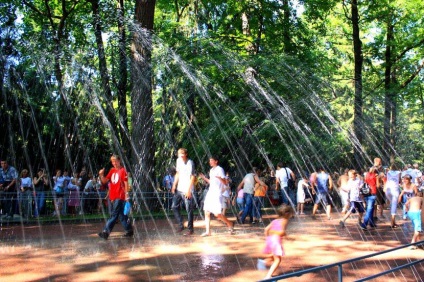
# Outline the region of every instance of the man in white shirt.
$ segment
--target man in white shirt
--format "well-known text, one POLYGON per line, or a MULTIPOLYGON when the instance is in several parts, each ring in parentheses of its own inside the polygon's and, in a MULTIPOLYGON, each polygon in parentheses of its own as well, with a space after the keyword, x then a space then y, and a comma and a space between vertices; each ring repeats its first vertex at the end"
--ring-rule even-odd
POLYGON ((174 178, 174 182, 172 186, 171 192, 173 195, 172 209, 179 226, 177 232, 182 232, 184 229, 184 224, 183 219, 180 212, 180 208, 184 200, 185 207, 187 212, 188 220, 187 229, 188 227, 188 232, 183 235, 189 236, 194 234, 193 221, 193 217, 194 201, 193 196, 195 177, 195 167, 193 161, 188 158, 188 154, 187 149, 181 147, 178 151, 178 158, 176 164, 176 173, 174 178))
POLYGON ((286 204, 291 205, 295 207, 296 205, 296 190, 294 186, 293 187, 289 189, 289 179, 291 179, 294 183, 296 178, 295 175, 291 169, 287 167, 281 162, 280 161, 277 165, 276 175, 276 188, 277 190, 279 186, 280 188, 280 194, 281 204, 286 204))

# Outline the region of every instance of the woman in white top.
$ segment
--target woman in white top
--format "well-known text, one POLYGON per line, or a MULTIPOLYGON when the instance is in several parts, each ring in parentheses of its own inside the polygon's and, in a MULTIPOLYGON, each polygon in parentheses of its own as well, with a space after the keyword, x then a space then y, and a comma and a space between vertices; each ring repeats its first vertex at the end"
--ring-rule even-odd
POLYGON ((21 184, 20 187, 20 202, 21 210, 23 218, 27 220, 28 218, 32 216, 32 197, 33 193, 32 186, 32 181, 29 175, 29 173, 27 169, 23 169, 21 172, 20 179, 21 184))
POLYGON ((228 182, 222 167, 218 166, 218 160, 216 157, 212 157, 208 160, 211 167, 208 180, 203 173, 198 174, 202 179, 209 184, 209 189, 206 195, 204 203, 205 219, 205 224, 206 230, 201 236, 203 237, 211 235, 210 228, 210 214, 212 213, 219 219, 226 223, 229 229, 230 234, 234 234, 234 222, 230 222, 222 212, 222 194, 228 182))
POLYGON ((398 201, 398 199, 400 192, 399 187, 401 180, 401 171, 399 171, 396 165, 392 164, 389 171, 387 173, 387 178, 384 189, 385 193, 387 199, 390 200, 391 206, 391 227, 393 228, 397 228, 398 226, 396 223, 395 218, 398 201))

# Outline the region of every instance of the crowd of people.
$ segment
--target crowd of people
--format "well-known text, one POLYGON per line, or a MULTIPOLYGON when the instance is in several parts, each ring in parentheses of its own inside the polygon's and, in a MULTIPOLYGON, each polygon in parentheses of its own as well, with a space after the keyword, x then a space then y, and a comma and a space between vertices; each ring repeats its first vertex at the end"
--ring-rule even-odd
POLYGON ((33 178, 31 178, 28 169, 23 169, 20 173, 5 160, 1 160, 0 177, 0 216, 6 219, 12 219, 19 216, 22 220, 27 220, 31 218, 37 218, 43 215, 61 216, 71 214, 71 215, 92 213, 102 211, 106 205, 105 199, 108 187, 104 185, 83 167, 80 172, 74 172, 71 177, 66 169, 62 172, 59 168, 50 181, 44 168, 39 169, 33 178), (49 198, 53 204, 53 213, 45 207, 49 198))
MULTIPOLYGON (((396 221, 398 205, 402 205, 403 209, 401 217, 405 220, 409 217, 414 227, 414 233, 411 243, 419 242, 422 229, 422 217, 421 210, 424 210, 424 176, 417 164, 407 165, 401 170, 394 164, 386 168, 382 166, 381 158, 375 158, 372 166, 361 171, 353 169, 345 169, 341 176, 337 173, 331 174, 323 168, 309 174, 297 176, 290 168, 283 163, 278 163, 275 175, 271 172, 265 180, 260 169, 254 167, 251 172, 246 174, 231 194, 232 200, 222 195, 229 191, 228 187, 231 180, 218 164, 218 158, 210 157, 211 170, 208 178, 201 172, 199 177, 209 185, 203 206, 206 230, 201 236, 210 236, 210 215, 213 214, 228 226, 230 233, 234 233, 234 222, 229 221, 226 216, 225 210, 231 202, 238 210, 235 215, 239 224, 246 224, 246 218, 250 219, 249 224, 263 223, 262 210, 266 197, 272 205, 279 206, 276 210, 279 218, 273 221, 265 227, 266 245, 264 251, 272 261, 268 263, 263 260, 258 260, 258 268, 263 268, 267 263, 270 267, 266 278, 272 277, 284 254, 282 239, 285 235, 288 221, 293 215, 305 216, 305 204, 312 203, 311 216, 314 220, 321 205, 329 221, 334 217, 340 217, 340 227, 345 228, 347 220, 356 213, 357 224, 364 231, 377 227, 377 221, 384 219, 383 212, 385 208, 390 208, 390 227, 394 229, 399 227, 396 221), (332 212, 332 208, 339 208, 336 213, 332 212)), ((183 235, 193 235, 193 194, 195 190, 196 174, 193 161, 189 160, 186 148, 181 148, 178 152, 175 177, 167 175, 173 197, 172 206, 178 225, 178 232, 182 232, 184 228, 184 222, 179 211, 182 206, 186 208, 188 216, 188 231, 183 235)), ((414 244, 413 249, 418 248, 414 244)))
MULTIPOLYGON (((262 212, 266 199, 272 206, 279 206, 276 210, 279 217, 263 229, 267 237, 264 251, 272 260, 267 277, 271 277, 279 264, 284 253, 282 238, 286 233, 287 224, 293 215, 306 216, 305 204, 312 204, 310 216, 315 219, 321 206, 328 220, 334 217, 340 217, 339 225, 344 228, 352 214, 359 214, 355 218, 360 228, 365 231, 369 228, 376 228, 378 221, 384 218, 383 210, 389 208, 390 228, 398 228, 398 205, 402 206, 402 220, 409 218, 414 226, 414 232, 411 243, 419 242, 422 229, 422 216, 421 212, 424 208, 424 176, 417 164, 407 165, 401 170, 394 164, 387 168, 383 167, 381 158, 375 158, 372 166, 361 171, 346 168, 341 175, 335 173, 331 174, 321 167, 308 175, 297 175, 286 164, 278 162, 276 171, 269 170, 265 178, 261 169, 254 167, 234 187, 230 176, 219 164, 219 159, 215 155, 209 158, 210 171, 206 174, 196 171, 194 162, 189 158, 187 149, 179 148, 175 168, 171 168, 163 179, 163 186, 166 192, 163 207, 173 210, 177 226, 175 232, 190 236, 195 235, 193 223, 195 207, 202 208, 205 216, 205 231, 200 236, 211 236, 211 215, 225 223, 230 234, 234 234, 235 221, 230 221, 226 215, 227 208, 233 210, 238 224, 249 224, 263 223, 262 212), (206 188, 200 201, 196 196, 197 192, 195 186, 201 180, 206 188), (186 209, 187 219, 186 226, 180 209, 186 209), (336 207, 337 213, 331 212, 336 207)), ((32 180, 27 169, 23 169, 19 175, 16 169, 5 160, 1 160, 0 177, 0 211, 2 217, 11 218, 17 213, 23 218, 38 217, 42 214, 45 207, 47 194, 51 193, 54 205, 54 216, 83 213, 103 210, 106 197, 110 217, 104 228, 98 235, 107 240, 119 218, 125 231, 124 237, 133 237, 133 230, 128 215, 131 185, 131 178, 122 164, 119 156, 113 155, 111 159, 112 167, 106 175, 104 169, 100 169, 98 179, 84 168, 80 172, 69 175, 68 171, 57 170, 50 181, 44 169, 39 169, 32 180)), ((260 260, 257 266, 264 265, 266 261, 260 260)))

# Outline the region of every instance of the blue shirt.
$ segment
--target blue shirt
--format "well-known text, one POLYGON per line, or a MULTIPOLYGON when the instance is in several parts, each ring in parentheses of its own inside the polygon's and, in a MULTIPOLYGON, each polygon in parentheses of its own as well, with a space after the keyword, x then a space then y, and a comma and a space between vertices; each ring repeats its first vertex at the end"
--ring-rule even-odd
POLYGON ((0 167, 0 171, 1 177, 3 182, 9 182, 13 181, 13 180, 18 178, 18 174, 15 168, 11 166, 8 166, 7 170, 5 172, 2 167, 1 169, 0 167))
POLYGON ((327 173, 323 172, 322 172, 317 175, 317 189, 319 193, 324 193, 328 192, 328 186, 329 176, 327 173))

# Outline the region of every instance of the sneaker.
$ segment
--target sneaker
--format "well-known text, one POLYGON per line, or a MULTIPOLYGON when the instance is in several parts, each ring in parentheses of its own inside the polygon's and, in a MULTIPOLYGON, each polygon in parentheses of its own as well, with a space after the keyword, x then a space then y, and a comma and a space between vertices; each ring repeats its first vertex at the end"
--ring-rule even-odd
POLYGON ((362 230, 366 231, 367 229, 368 228, 364 225, 366 224, 361 223, 360 226, 362 230))
POLYGON ((260 270, 267 270, 266 264, 265 260, 261 259, 258 259, 257 262, 257 269, 260 270))
POLYGON ((339 222, 339 223, 341 227, 345 227, 345 223, 342 221, 339 222))
POLYGON ((99 233, 98 234, 99 237, 105 239, 103 240, 107 240, 109 236, 109 233, 105 231, 103 231, 99 233))
POLYGON ((133 232, 132 230, 127 232, 121 237, 128 238, 132 238, 134 233, 133 232))
POLYGON ((182 235, 186 236, 190 236, 194 234, 194 231, 192 230, 190 230, 182 235))
POLYGON ((255 220, 250 223, 255 224, 258 222, 255 220))

